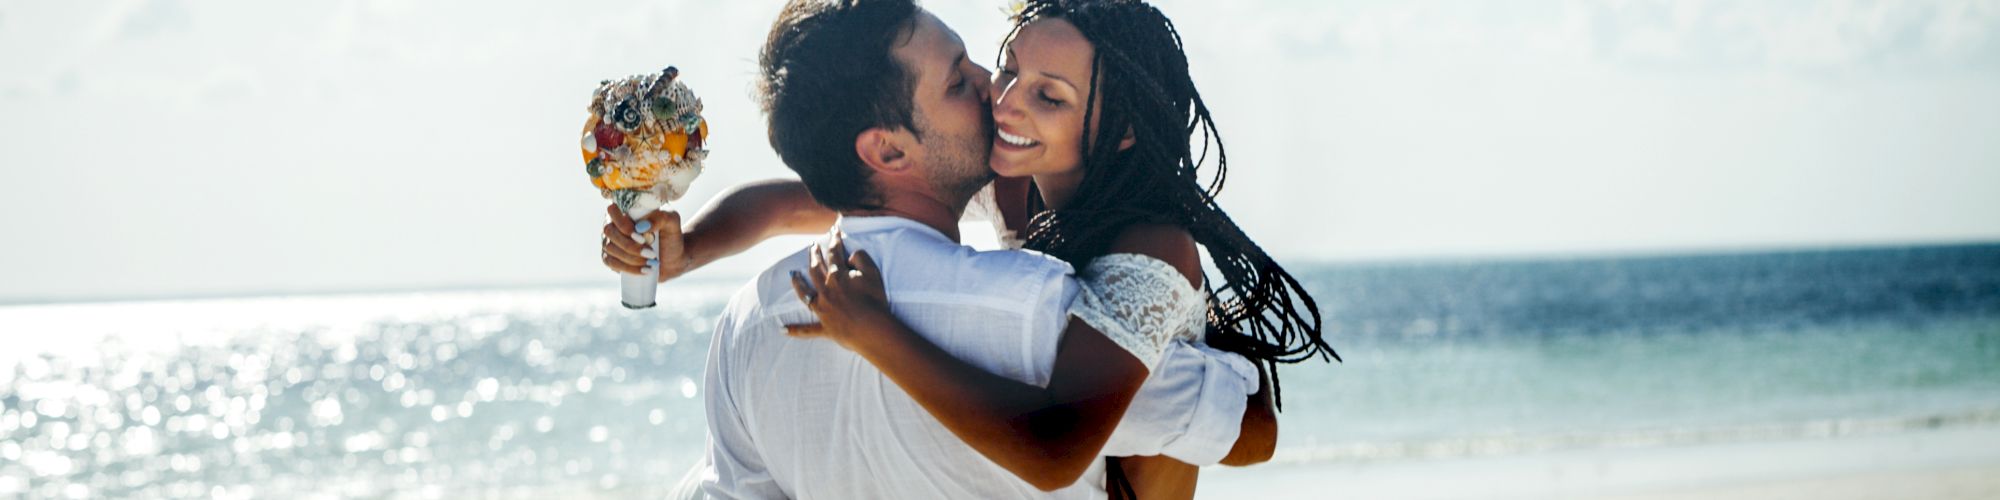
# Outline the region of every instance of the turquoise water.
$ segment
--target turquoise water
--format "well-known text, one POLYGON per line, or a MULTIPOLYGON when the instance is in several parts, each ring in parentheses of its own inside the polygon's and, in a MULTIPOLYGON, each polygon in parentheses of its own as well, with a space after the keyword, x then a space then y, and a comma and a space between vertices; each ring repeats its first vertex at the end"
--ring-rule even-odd
POLYGON ((1887 324, 1855 325, 1796 331, 1725 330, 1655 335, 1628 334, 1431 341, 1359 341, 1348 344, 1356 354, 1343 366, 1301 368, 1287 384, 1289 408, 1284 449, 1305 457, 1351 459, 1498 453, 1552 448, 1826 436, 1843 433, 1895 431, 1949 424, 2000 424, 2000 321, 1981 319, 1911 325, 1887 324))
MULTIPOLYGON (((618 308, 610 283, 588 288, 20 306, 0 307, 0 330, 12 347, 0 356, 0 497, 271 497, 652 496, 679 477, 702 446, 699 375, 710 326, 735 282, 687 283, 662 289, 662 308, 635 313, 618 308)), ((1286 367, 1280 460, 1358 462, 1591 447, 1633 447, 1901 432, 1938 427, 2000 425, 2000 246, 1969 246, 1855 251, 1557 261, 1413 263, 1294 267, 1328 314, 1330 335, 1348 362, 1286 367)))
POLYGON ((1287 418, 1283 442, 1293 458, 1359 460, 1415 456, 1507 453, 1539 449, 1792 438, 2000 423, 2000 245, 1555 261, 1398 264, 1314 267, 1305 279, 1332 319, 1348 363, 1300 367, 1287 372, 1287 399, 1304 418, 1287 418))

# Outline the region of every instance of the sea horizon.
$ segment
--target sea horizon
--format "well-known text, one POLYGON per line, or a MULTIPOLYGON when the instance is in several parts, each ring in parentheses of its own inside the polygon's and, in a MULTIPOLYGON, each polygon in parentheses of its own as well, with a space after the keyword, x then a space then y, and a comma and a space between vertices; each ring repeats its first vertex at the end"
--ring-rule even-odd
MULTIPOLYGON (((1457 265, 1661 259, 1666 258, 1773 255, 1881 250, 2000 246, 2000 238, 1909 241, 1887 241, 1739 246, 1702 246, 1560 251, 1541 251, 1434 253, 1409 256, 1321 256, 1273 255, 1279 263, 1288 267, 1348 267, 1457 265)), ((574 289, 604 287, 609 274, 603 278, 585 278, 534 282, 446 283, 427 285, 285 289, 281 288, 251 289, 201 293, 144 293, 95 296, 25 297, 0 297, 0 308, 20 306, 164 301, 217 300, 274 297, 299 297, 549 289, 574 289)), ((665 284, 683 283, 710 285, 746 280, 761 270, 762 263, 735 262, 727 264, 718 263, 665 284)), ((794 249, 767 243, 758 247, 759 257, 781 255, 794 249)), ((991 248, 983 241, 973 241, 969 235, 967 245, 985 249, 991 248)))

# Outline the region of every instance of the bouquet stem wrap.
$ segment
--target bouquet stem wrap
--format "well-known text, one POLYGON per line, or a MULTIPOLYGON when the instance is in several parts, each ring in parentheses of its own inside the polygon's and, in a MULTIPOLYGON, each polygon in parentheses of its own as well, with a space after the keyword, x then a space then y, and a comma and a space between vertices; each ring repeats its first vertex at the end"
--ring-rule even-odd
POLYGON ((647 272, 641 275, 621 274, 621 304, 628 309, 643 309, 650 308, 656 305, 658 274, 658 268, 647 268, 647 272))
MULTIPOLYGON (((647 266, 642 275, 620 274, 621 282, 621 304, 628 309, 646 309, 656 305, 657 288, 659 272, 658 266, 647 266)), ((639 211, 621 208, 625 211, 626 215, 634 220, 641 220, 657 210, 649 208, 639 211)), ((657 242, 647 234, 646 247, 657 250, 657 242)))

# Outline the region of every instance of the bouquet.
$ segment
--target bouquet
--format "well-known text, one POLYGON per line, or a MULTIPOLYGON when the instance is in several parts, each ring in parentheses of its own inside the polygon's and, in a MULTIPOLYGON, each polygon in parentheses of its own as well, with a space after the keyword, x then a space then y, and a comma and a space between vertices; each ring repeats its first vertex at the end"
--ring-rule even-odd
MULTIPOLYGON (((689 184, 701 173, 708 151, 703 147, 708 134, 708 125, 701 115, 702 103, 684 83, 678 81, 679 70, 671 66, 659 73, 601 81, 590 102, 588 119, 583 130, 581 148, 588 175, 604 197, 611 200, 630 218, 638 220, 685 195, 689 184)), ((629 308, 637 309, 655 306, 658 269, 649 266, 645 275, 622 275, 622 304, 629 308)), ((649 246, 656 244, 648 233, 645 243, 649 246)))

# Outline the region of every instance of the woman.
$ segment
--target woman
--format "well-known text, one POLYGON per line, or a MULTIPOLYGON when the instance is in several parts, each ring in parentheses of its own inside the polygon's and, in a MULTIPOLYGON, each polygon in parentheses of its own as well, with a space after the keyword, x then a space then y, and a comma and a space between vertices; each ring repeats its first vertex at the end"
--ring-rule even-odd
MULTIPOLYGON (((1294 362, 1334 352, 1320 337, 1317 310, 1302 288, 1237 228, 1212 200, 1223 181, 1226 158, 1205 107, 1189 78, 1178 35, 1160 11, 1139 1, 1049 1, 1029 2, 1014 20, 995 79, 993 169, 1003 177, 976 203, 998 211, 997 223, 1004 239, 1011 233, 1027 234, 1023 246, 1064 259, 1078 269, 1087 291, 1072 313, 1132 355, 1105 363, 1138 363, 1150 370, 1168 343, 1205 343, 1263 362, 1294 362), (1205 189, 1195 175, 1211 139, 1217 147, 1217 173, 1205 189), (1220 287, 1204 281, 1197 245, 1205 247, 1225 279, 1220 287), (1203 128, 1203 150, 1197 155, 1188 143, 1197 125, 1203 128)), ((1104 391, 1127 399, 1109 404, 1034 403, 1039 388, 941 368, 955 362, 890 316, 880 278, 865 255, 848 256, 838 242, 819 250, 809 277, 795 278, 800 295, 823 323, 793 330, 795 335, 828 337, 866 357, 981 453, 1034 482, 1044 449, 1020 443, 1049 437, 1104 443, 1112 429, 1065 433, 1026 432, 998 435, 972 434, 965 422, 1017 419, 1024 413, 1071 410, 1083 422, 1117 421, 1134 388, 1112 386, 1104 391)), ((1114 494, 1167 498, 1192 496, 1196 468, 1165 457, 1119 458, 1109 469, 1114 494)), ((773 218, 730 221, 735 241, 704 252, 670 252, 696 262, 738 250, 769 234, 827 227, 832 215, 799 207, 799 193, 743 202, 782 207, 773 218)), ((629 272, 658 255, 629 244, 630 226, 612 209, 613 223, 607 226, 607 265, 629 272)), ((1276 433, 1273 419, 1268 432, 1246 434, 1240 440, 1263 445, 1233 461, 1246 464, 1267 458, 1276 433)), ((645 224, 678 229, 678 220, 663 219, 645 224)), ((1267 398, 1277 388, 1274 372, 1269 388, 1258 392, 1267 398)), ((754 187, 784 194, 780 186, 754 187)))

